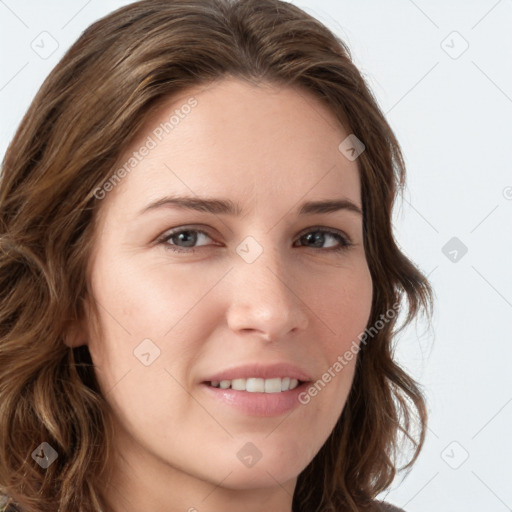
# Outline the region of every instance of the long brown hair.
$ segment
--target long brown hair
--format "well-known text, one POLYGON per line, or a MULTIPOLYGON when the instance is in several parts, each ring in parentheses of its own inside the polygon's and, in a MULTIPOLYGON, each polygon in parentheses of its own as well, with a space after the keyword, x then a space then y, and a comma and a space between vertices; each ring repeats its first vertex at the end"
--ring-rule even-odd
POLYGON ((227 75, 253 81, 263 80, 308 91, 326 104, 344 127, 364 143, 366 150, 358 157, 363 205, 364 245, 375 291, 368 326, 383 324, 360 348, 353 385, 342 415, 324 446, 299 476, 292 503, 294 512, 373 510, 373 499, 390 485, 398 469, 397 456, 405 438, 412 449, 407 468, 416 460, 424 441, 427 416, 423 394, 418 384, 393 359, 393 339, 422 311, 432 317, 433 292, 427 280, 399 249, 392 234, 392 204, 405 183, 405 167, 399 144, 351 57, 345 44, 321 23, 292 4, 277 0, 144 0, 119 9, 91 25, 72 46, 44 82, 23 119, 3 160, 0 181, 0 491, 10 498, 8 502, 26 512, 110 510, 103 498, 103 475, 112 462, 110 409, 98 386, 87 345, 70 349, 63 340, 85 318, 85 301, 89 297, 88 264, 100 202, 94 193, 112 176, 115 163, 139 131, 148 115, 160 102, 195 85, 210 83, 227 75), (45 470, 31 456, 43 441, 54 447, 59 457, 45 470), (406 313, 400 330, 395 316, 382 323, 382 318, 397 302, 406 313))

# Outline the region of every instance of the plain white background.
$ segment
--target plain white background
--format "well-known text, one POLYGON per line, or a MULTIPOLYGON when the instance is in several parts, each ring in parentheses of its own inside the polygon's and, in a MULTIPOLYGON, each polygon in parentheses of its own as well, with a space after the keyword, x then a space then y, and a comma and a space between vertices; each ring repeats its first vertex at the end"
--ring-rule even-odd
MULTIPOLYGON (((429 434, 420 459, 406 478, 398 477, 384 498, 410 512, 446 511, 451 512, 504 512, 512 509, 511 469, 512 379, 509 366, 512 359, 510 324, 512 317, 512 125, 512 0, 453 1, 399 0, 386 1, 300 0, 293 2, 326 24, 349 45, 355 62, 365 77, 402 145, 408 168, 407 191, 395 210, 396 235, 404 252, 429 276, 437 297, 433 330, 421 322, 407 330, 398 342, 397 354, 400 361, 426 389, 430 414, 429 434)), ((0 0, 0 153, 2 157, 22 117, 45 77, 84 29, 96 19, 129 2, 122 1, 76 0, 70 1, 0 0)))

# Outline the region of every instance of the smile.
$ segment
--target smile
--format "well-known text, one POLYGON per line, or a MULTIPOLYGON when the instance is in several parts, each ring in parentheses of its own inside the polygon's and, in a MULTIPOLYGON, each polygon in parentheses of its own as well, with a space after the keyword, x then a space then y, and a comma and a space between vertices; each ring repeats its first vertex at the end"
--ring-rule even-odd
POLYGON ((213 387, 223 389, 230 389, 255 393, 280 393, 286 391, 295 389, 300 383, 298 379, 288 377, 263 379, 264 378, 241 378, 230 380, 212 381, 208 384, 213 387))

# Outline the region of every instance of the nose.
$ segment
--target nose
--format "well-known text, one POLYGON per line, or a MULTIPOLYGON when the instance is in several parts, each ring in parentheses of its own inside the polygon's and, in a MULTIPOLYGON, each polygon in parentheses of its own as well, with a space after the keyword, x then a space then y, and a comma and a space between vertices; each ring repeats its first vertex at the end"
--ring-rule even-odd
POLYGON ((276 341, 283 340, 306 329, 308 325, 308 309, 302 295, 304 291, 300 289, 300 281, 292 265, 286 266, 283 255, 275 248, 265 248, 259 257, 251 263, 236 255, 234 267, 230 273, 230 305, 227 315, 228 325, 232 331, 241 334, 257 334, 268 341, 276 341))

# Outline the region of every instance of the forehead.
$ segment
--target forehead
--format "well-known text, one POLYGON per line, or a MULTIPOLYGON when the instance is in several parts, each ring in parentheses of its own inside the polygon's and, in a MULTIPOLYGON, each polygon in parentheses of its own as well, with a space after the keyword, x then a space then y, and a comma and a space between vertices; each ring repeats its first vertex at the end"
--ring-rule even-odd
POLYGON ((167 193, 207 196, 231 196, 239 202, 249 201, 282 207, 309 196, 344 196, 360 204, 359 172, 357 162, 347 159, 339 149, 339 145, 349 134, 331 111, 308 91, 266 83, 254 84, 232 78, 227 78, 209 85, 191 88, 172 99, 161 102, 148 118, 136 138, 122 156, 116 168, 125 167, 124 177, 108 199, 123 202, 135 209, 167 193))

